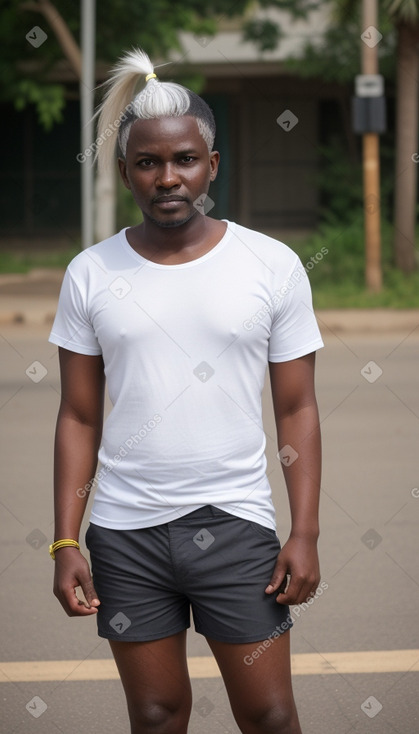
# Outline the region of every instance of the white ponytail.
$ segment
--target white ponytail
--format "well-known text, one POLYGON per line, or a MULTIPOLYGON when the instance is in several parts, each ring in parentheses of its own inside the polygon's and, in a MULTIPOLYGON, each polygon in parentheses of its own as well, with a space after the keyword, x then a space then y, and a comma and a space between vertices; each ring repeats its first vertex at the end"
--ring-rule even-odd
POLYGON ((196 118, 199 130, 211 152, 215 135, 215 121, 211 110, 203 99, 190 90, 176 83, 159 81, 156 76, 153 65, 146 53, 140 49, 134 49, 123 56, 113 70, 111 77, 105 84, 107 88, 102 102, 95 116, 98 115, 98 136, 94 146, 100 169, 104 170, 112 164, 117 140, 122 154, 125 158, 128 139, 132 124, 138 119, 158 119, 164 117, 176 117, 188 114, 196 118), (142 81, 142 89, 134 96, 138 83, 142 81))
POLYGON ((124 157, 131 125, 137 119, 156 119, 166 116, 184 116, 190 108, 192 93, 184 87, 175 83, 158 81, 154 72, 154 68, 147 54, 139 49, 134 49, 123 56, 113 70, 112 76, 105 84, 108 88, 97 113, 99 116, 96 155, 101 169, 105 169, 112 163, 117 137, 124 157), (134 93, 139 81, 143 81, 143 88, 133 100, 134 93))

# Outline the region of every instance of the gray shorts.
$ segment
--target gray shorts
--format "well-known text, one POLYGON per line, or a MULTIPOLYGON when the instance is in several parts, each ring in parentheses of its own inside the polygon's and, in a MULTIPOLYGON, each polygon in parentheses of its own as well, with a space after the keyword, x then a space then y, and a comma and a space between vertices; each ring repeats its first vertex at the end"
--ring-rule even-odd
POLYGON ((91 523, 86 534, 86 544, 90 552, 94 586, 101 602, 97 616, 99 636, 124 641, 150 641, 170 636, 190 627, 190 607, 193 614, 195 628, 198 633, 221 642, 240 643, 260 641, 289 629, 292 625, 288 606, 276 603, 277 594, 267 595, 264 590, 269 582, 281 545, 274 531, 255 522, 244 520, 212 506, 206 506, 171 522, 143 529, 125 530, 107 529, 91 523))

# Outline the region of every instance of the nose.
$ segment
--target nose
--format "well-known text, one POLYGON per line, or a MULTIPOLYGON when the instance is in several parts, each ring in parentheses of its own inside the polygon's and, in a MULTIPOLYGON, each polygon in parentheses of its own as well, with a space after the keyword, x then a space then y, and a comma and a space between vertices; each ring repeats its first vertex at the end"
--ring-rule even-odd
POLYGON ((179 176, 178 176, 174 167, 171 163, 170 163, 160 165, 158 171, 156 182, 156 186, 162 188, 169 189, 180 184, 179 176))

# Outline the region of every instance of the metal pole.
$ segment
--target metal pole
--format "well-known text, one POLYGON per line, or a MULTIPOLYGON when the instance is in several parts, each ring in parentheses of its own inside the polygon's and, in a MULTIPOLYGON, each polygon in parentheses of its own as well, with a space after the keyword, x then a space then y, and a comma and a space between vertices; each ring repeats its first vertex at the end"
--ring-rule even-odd
POLYGON ((90 246, 94 243, 94 174, 92 145, 94 137, 94 125, 92 121, 94 110, 95 64, 95 0, 81 0, 81 39, 82 61, 82 73, 80 85, 81 115, 81 150, 87 157, 81 165, 81 211, 82 233, 82 245, 83 249, 90 246), (85 152, 91 151, 90 155, 85 152))
MULTIPOLYGON (((365 254, 366 258, 365 271, 366 287, 373 292, 379 292, 382 287, 381 254, 380 209, 380 172, 379 149, 379 135, 375 133, 365 133, 363 137, 363 166, 364 188, 365 244, 365 254)), ((362 74, 378 74, 378 59, 377 44, 372 47, 362 42, 362 74)), ((377 0, 363 0, 362 9, 363 32, 371 26, 377 28, 377 0)))

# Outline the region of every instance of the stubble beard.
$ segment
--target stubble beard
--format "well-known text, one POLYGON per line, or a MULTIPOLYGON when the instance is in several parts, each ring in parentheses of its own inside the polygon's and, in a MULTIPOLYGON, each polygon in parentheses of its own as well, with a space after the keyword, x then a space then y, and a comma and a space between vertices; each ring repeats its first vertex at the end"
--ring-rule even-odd
POLYGON ((198 212, 190 211, 188 215, 179 220, 166 221, 158 219, 148 214, 147 217, 151 222, 159 227, 164 228, 174 228, 182 226, 190 221, 198 212))

